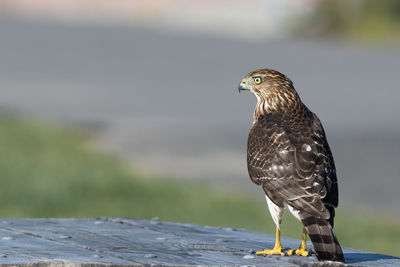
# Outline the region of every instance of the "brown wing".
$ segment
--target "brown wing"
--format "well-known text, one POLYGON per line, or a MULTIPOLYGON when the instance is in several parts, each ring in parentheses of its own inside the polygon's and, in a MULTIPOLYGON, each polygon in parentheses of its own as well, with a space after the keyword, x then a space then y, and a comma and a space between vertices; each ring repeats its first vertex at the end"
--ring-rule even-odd
POLYGON ((308 118, 289 120, 284 120, 278 115, 266 115, 259 117, 249 133, 248 144, 248 171, 253 182, 262 186, 266 194, 277 206, 284 207, 286 203, 298 210, 306 212, 311 215, 333 220, 334 213, 333 208, 337 206, 338 198, 337 182, 333 158, 321 124, 317 116, 310 112, 308 118))

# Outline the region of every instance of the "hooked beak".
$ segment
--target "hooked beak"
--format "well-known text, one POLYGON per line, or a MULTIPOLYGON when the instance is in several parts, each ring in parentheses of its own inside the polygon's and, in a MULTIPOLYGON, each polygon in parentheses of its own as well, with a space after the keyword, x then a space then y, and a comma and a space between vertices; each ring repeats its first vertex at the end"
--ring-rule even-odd
POLYGON ((246 79, 242 79, 241 83, 239 84, 238 88, 239 94, 241 91, 248 90, 250 89, 247 87, 247 83, 246 79))

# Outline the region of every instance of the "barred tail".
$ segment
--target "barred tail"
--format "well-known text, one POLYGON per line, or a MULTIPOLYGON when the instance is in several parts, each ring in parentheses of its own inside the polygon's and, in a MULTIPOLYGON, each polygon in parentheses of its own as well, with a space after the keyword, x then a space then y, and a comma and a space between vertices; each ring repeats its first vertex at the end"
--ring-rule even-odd
POLYGON ((344 258, 342 250, 330 224, 327 220, 321 218, 317 218, 306 213, 299 213, 300 217, 305 227, 310 238, 315 252, 318 260, 323 261, 333 261, 344 262, 344 258))

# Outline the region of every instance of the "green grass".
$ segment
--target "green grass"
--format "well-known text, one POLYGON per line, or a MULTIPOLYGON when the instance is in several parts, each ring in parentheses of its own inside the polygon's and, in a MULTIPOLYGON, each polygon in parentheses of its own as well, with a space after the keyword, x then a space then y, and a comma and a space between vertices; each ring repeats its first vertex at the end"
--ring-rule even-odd
MULTIPOLYGON (((270 233, 274 233, 274 227, 261 193, 255 188, 256 197, 241 193, 222 191, 200 183, 176 181, 172 179, 148 177, 136 174, 116 159, 94 150, 87 145, 90 140, 90 135, 63 128, 35 123, 2 115, 0 119, 0 217, 82 217, 113 216, 149 219, 157 216, 162 220, 186 222, 209 225, 234 227, 270 233)), ((336 232, 343 246, 373 251, 400 256, 400 231, 395 221, 384 221, 370 215, 345 212, 339 209, 336 222, 336 232)), ((283 227, 283 236, 300 238, 301 226, 292 216, 285 216, 283 227)))

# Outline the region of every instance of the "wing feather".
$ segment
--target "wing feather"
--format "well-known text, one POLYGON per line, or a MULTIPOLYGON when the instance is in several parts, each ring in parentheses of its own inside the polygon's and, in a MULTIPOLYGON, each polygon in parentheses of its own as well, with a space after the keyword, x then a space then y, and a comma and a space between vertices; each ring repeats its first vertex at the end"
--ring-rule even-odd
POLYGON ((249 133, 248 146, 248 171, 253 182, 263 187, 264 191, 275 204, 282 207, 288 204, 294 208, 315 216, 328 219, 332 216, 326 206, 336 207, 338 203, 338 196, 337 181, 334 162, 323 128, 317 116, 310 112, 309 118, 291 122, 290 128, 283 118, 270 117, 278 115, 266 115, 259 117, 249 133))

